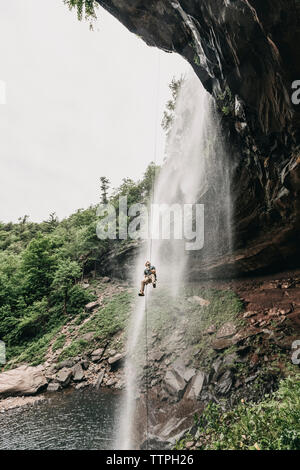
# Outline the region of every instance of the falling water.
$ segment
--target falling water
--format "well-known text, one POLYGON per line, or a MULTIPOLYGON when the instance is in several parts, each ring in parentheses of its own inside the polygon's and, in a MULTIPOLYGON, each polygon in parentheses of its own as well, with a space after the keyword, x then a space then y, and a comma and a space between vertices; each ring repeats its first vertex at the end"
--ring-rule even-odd
MULTIPOLYGON (((230 181, 227 160, 222 143, 217 115, 212 98, 204 89, 196 75, 192 71, 182 85, 176 104, 175 117, 167 143, 166 160, 155 182, 153 202, 159 204, 193 204, 201 202, 205 204, 205 244, 201 254, 203 262, 212 256, 216 257, 222 253, 230 251, 231 244, 230 225, 230 181)), ((145 344, 145 326, 146 301, 155 301, 155 297, 160 295, 160 288, 167 289, 172 296, 178 295, 178 286, 185 281, 188 270, 190 257, 195 255, 194 251, 186 252, 184 240, 156 240, 153 234, 158 232, 152 216, 150 227, 151 238, 137 260, 135 277, 137 289, 141 280, 145 262, 147 258, 157 267, 158 279, 158 287, 155 291, 152 286, 148 286, 146 298, 139 298, 129 326, 126 371, 126 395, 124 401, 120 430, 115 447, 122 449, 134 449, 146 438, 146 410, 143 415, 144 429, 136 431, 136 400, 145 384, 139 383, 138 369, 146 365, 145 344)))

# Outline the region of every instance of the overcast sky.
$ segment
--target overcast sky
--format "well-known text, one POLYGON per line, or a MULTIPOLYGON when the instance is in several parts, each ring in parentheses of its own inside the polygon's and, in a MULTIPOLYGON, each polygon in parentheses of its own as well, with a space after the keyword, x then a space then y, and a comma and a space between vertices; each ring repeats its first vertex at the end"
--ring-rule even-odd
POLYGON ((88 24, 78 22, 75 12, 70 12, 61 0, 0 0, 0 79, 6 83, 6 104, 0 104, 0 155, 1 161, 0 184, 0 220, 8 222, 28 213, 33 221, 45 220, 51 212, 56 212, 61 219, 79 208, 84 208, 97 201, 99 190, 99 176, 106 175, 114 187, 119 185, 123 177, 140 178, 149 162, 154 159, 155 127, 157 121, 158 147, 158 159, 162 160, 164 148, 164 134, 160 126, 163 110, 170 95, 168 85, 173 76, 179 76, 187 71, 190 66, 177 54, 167 54, 149 47, 102 9, 97 10, 99 18, 92 33, 88 24), (155 120, 158 101, 158 121, 155 120))

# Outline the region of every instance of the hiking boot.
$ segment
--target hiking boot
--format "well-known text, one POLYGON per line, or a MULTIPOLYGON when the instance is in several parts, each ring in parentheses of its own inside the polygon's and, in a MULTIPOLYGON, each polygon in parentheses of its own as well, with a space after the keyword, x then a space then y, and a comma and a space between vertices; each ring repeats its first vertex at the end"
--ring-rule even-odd
POLYGON ((138 296, 145 296, 145 294, 141 292, 139 292, 138 296))

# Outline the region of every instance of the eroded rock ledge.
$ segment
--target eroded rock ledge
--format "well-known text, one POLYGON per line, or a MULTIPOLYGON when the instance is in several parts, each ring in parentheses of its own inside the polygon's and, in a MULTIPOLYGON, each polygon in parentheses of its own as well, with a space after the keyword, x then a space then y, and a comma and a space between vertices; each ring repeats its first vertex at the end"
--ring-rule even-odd
MULTIPOLYGON (((228 144, 228 154, 236 166, 232 184, 232 203, 234 207, 233 228, 235 250, 231 257, 225 256, 208 263, 205 268, 212 276, 260 271, 274 266, 282 268, 298 265, 300 254, 299 241, 300 229, 299 202, 300 180, 300 141, 299 136, 300 106, 293 106, 291 99, 293 81, 300 79, 300 4, 293 0, 186 0, 96 0, 132 32, 139 35, 149 45, 180 54, 190 63, 206 89, 215 97, 220 109, 225 107, 226 112, 223 118, 224 135, 228 144)), ((195 277, 203 275, 202 261, 196 257, 191 266, 195 277)))

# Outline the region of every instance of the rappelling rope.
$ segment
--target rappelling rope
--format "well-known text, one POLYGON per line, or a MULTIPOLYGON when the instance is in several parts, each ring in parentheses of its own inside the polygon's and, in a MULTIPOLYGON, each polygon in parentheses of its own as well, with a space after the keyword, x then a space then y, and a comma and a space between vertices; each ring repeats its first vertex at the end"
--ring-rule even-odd
MULTIPOLYGON (((157 48, 158 63, 157 68, 158 73, 157 74, 156 99, 155 119, 154 142, 154 173, 152 181, 151 200, 151 221, 150 254, 149 259, 151 263, 152 255, 153 229, 153 215, 152 206, 154 202, 155 198, 155 187, 156 171, 158 151, 158 109, 159 99, 160 77, 160 52, 157 48)), ((146 372, 145 377, 146 399, 146 449, 149 449, 149 393, 149 361, 148 338, 148 298, 147 289, 146 287, 145 302, 145 340, 146 372)))

